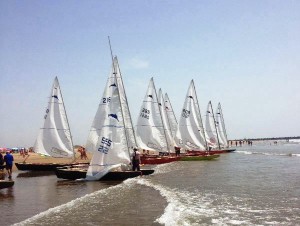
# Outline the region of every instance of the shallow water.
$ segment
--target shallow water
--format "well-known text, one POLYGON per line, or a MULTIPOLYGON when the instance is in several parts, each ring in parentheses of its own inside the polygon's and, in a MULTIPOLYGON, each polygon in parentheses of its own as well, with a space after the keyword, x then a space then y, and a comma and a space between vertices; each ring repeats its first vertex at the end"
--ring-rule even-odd
POLYGON ((222 154, 220 158, 214 161, 184 162, 177 162, 157 166, 154 175, 126 180, 122 183, 84 182, 71 182, 59 180, 53 175, 33 175, 14 173, 15 181, 15 186, 10 189, 0 190, 0 211, 2 213, 1 226, 21 222, 20 225, 162 225, 300 225, 300 144, 282 144, 280 145, 263 145, 238 147, 236 153, 222 154))

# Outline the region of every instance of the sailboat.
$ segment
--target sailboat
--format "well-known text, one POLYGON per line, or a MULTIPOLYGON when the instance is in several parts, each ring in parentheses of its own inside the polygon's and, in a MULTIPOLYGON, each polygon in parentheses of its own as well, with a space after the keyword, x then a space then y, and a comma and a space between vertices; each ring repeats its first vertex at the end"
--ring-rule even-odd
POLYGON ((175 113, 174 112, 173 108, 167 93, 165 93, 165 99, 164 97, 165 103, 165 109, 167 116, 170 128, 171 134, 173 138, 174 139, 177 130, 178 124, 175 113))
POLYGON ((141 108, 136 127, 136 138, 138 147, 143 150, 143 154, 141 158, 142 164, 159 164, 166 163, 178 160, 178 159, 174 157, 168 156, 172 147, 172 145, 168 139, 166 133, 167 132, 163 121, 162 110, 163 98, 159 101, 156 90, 153 78, 151 78, 141 108))
POLYGON ((102 98, 92 126, 93 136, 90 133, 87 143, 87 147, 93 154, 90 164, 88 168, 79 166, 61 167, 56 170, 56 174, 58 178, 67 179, 75 179, 84 178, 87 180, 121 180, 142 175, 147 175, 153 173, 154 170, 129 171, 131 147, 133 140, 130 140, 129 130, 130 132, 133 126, 126 124, 126 119, 128 119, 127 123, 131 121, 127 100, 125 102, 125 88, 124 90, 121 74, 116 70, 117 62, 116 56, 112 61, 113 61, 112 71, 109 76, 102 98), (98 131, 93 131, 95 127, 98 131))
POLYGON ((222 149, 228 151, 226 152, 231 152, 236 150, 234 149, 229 148, 229 146, 225 124, 222 110, 221 105, 219 102, 218 105, 216 113, 216 124, 217 130, 219 135, 220 145, 222 149))
MULTIPOLYGON (((42 155, 47 156, 58 158, 69 158, 75 160, 75 155, 70 127, 68 121, 67 115, 59 82, 57 77, 55 77, 51 90, 49 98, 48 105, 45 112, 44 119, 43 127, 39 129, 39 133, 33 148, 34 152, 42 155)), ((29 163, 23 162, 21 163, 15 163, 15 164, 19 170, 46 171, 53 171, 56 167, 60 166, 69 165, 68 163, 63 164, 61 163, 29 163)))
POLYGON ((177 146, 186 151, 187 154, 181 158, 182 161, 186 161, 193 160, 191 161, 200 160, 208 160, 219 156, 207 155, 206 149, 207 151, 207 143, 204 129, 200 112, 200 108, 198 102, 194 81, 192 80, 188 89, 182 111, 181 116, 179 120, 178 128, 176 133, 175 140, 177 146))
POLYGON ((159 89, 158 96, 158 102, 162 118, 163 125, 164 129, 164 133, 167 141, 167 148, 168 154, 174 154, 175 150, 174 149, 175 144, 171 129, 171 126, 169 116, 166 110, 165 101, 163 96, 162 89, 159 89))
POLYGON ((206 129, 208 148, 209 146, 209 150, 219 148, 220 151, 220 148, 221 150, 220 145, 219 133, 216 126, 216 122, 212 106, 211 101, 209 101, 207 108, 206 114, 205 131, 206 129))

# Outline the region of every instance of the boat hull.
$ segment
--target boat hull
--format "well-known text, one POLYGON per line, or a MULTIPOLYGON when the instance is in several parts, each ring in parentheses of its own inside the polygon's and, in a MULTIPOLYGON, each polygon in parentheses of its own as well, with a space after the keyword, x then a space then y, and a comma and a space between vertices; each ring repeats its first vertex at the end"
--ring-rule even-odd
MULTIPOLYGON (((120 181, 139 176, 152 174, 155 171, 150 169, 138 171, 116 171, 107 173, 107 174, 98 180, 102 181, 120 181)), ((60 168, 56 168, 55 173, 58 178, 63 179, 71 180, 82 179, 86 178, 87 170, 88 169, 83 169, 71 167, 58 167, 60 168)))
POLYGON ((16 166, 18 170, 25 171, 56 171, 54 170, 58 167, 62 167, 65 166, 74 165, 69 163, 70 164, 64 163, 66 164, 60 163, 15 163, 16 166))
POLYGON ((180 159, 180 161, 203 161, 212 160, 217 158, 221 156, 219 155, 194 155, 190 156, 186 155, 187 156, 182 156, 180 159))
POLYGON ((179 157, 169 157, 165 156, 159 157, 146 157, 142 156, 141 159, 141 164, 151 164, 149 165, 163 164, 172 162, 177 161, 181 158, 179 157))
POLYGON ((14 185, 14 181, 12 181, 0 180, 0 189, 8 188, 13 186, 14 185))

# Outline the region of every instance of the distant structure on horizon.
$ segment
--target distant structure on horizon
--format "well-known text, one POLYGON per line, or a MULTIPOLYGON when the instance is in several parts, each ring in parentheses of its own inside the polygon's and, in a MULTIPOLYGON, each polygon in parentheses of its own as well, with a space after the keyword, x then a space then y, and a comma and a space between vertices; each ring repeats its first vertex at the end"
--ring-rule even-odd
POLYGON ((257 141, 272 140, 284 140, 288 141, 294 139, 300 139, 300 136, 295 136, 291 137, 280 137, 264 138, 251 138, 237 139, 233 139, 229 141, 244 141, 242 140, 247 141, 257 141))

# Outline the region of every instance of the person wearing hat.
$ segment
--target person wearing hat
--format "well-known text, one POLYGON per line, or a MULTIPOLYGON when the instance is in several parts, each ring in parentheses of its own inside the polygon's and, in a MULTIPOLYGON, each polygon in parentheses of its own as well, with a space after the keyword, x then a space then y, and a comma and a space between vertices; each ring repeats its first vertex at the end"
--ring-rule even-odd
POLYGON ((6 166, 5 166, 9 176, 8 178, 10 179, 12 176, 12 172, 13 162, 14 160, 13 155, 11 155, 9 151, 7 151, 5 157, 4 155, 4 160, 6 164, 6 166))
POLYGON ((140 154, 138 150, 136 149, 138 148, 134 148, 133 151, 134 151, 132 157, 132 169, 134 172, 137 168, 137 171, 140 171, 140 162, 141 162, 140 158, 140 154))

